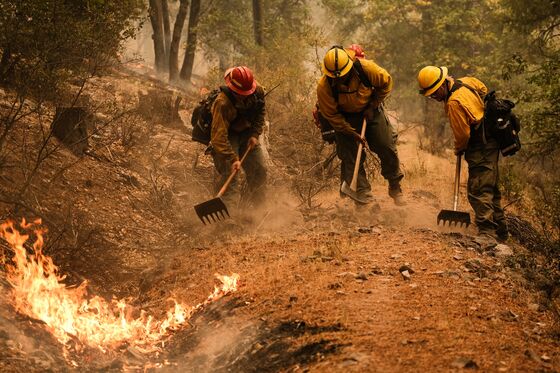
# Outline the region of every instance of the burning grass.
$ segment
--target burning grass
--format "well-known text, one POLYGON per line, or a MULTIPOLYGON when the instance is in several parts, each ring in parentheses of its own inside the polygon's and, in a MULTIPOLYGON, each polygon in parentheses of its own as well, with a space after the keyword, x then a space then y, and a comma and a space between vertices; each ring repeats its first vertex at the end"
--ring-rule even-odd
MULTIPOLYGON (((185 325, 195 312, 225 295, 237 290, 239 275, 226 276, 216 275, 222 284, 216 287, 206 300, 194 306, 190 306, 174 301, 174 306, 168 310, 164 318, 158 320, 141 309, 138 313, 122 299, 114 299, 108 301, 98 296, 87 297, 87 281, 73 288, 63 283, 65 276, 61 274, 51 258, 43 253, 43 237, 46 231, 40 228, 41 220, 28 224, 24 219, 19 225, 22 231, 33 230, 33 234, 36 238, 31 247, 28 244, 31 234, 22 234, 13 221, 6 221, 0 225, 0 235, 9 245, 14 255, 12 259, 13 264, 6 264, 6 278, 11 287, 11 300, 16 310, 20 313, 43 322, 56 339, 66 347, 72 347, 76 352, 88 348, 95 348, 105 352, 125 345, 132 346, 137 350, 147 353, 159 351, 169 333, 185 325)), ((4 258, 3 263, 9 262, 4 258)))

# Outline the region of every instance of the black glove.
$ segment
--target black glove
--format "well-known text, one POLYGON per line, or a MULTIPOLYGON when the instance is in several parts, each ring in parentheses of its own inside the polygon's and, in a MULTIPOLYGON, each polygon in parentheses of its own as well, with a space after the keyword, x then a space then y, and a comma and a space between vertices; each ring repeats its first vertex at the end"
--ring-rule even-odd
POLYGON ((358 143, 362 143, 365 147, 366 145, 366 141, 364 137, 363 137, 358 133, 354 131, 353 130, 352 135, 353 139, 358 143))

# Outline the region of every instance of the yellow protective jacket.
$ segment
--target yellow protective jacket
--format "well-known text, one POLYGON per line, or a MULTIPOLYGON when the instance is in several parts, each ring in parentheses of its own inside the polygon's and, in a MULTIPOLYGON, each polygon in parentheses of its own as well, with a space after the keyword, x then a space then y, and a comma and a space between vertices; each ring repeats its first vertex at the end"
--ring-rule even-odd
MULTIPOLYGON (((479 124, 484 114, 484 104, 483 97, 487 94, 488 90, 486 86, 479 80, 473 77, 465 77, 458 79, 463 83, 476 90, 478 95, 466 87, 462 87, 453 92, 447 100, 445 107, 446 112, 449 118, 451 127, 454 137, 456 151, 463 151, 467 149, 471 131, 471 127, 479 124)), ((454 81, 451 81, 450 89, 453 87, 454 81)))
POLYGON ((229 141, 228 136, 230 132, 234 132, 238 133, 249 130, 252 137, 258 137, 262 134, 265 117, 264 89, 258 84, 255 93, 243 100, 236 98, 233 103, 223 91, 219 93, 212 106, 211 144, 216 152, 225 156, 232 162, 239 160, 239 156, 233 149, 229 141))
POLYGON ((333 96, 332 89, 330 85, 332 80, 328 79, 326 75, 322 76, 318 83, 317 90, 317 95, 320 112, 330 123, 336 131, 348 134, 355 132, 349 123, 347 122, 342 114, 343 112, 352 113, 363 112, 370 104, 375 108, 379 106, 392 90, 393 82, 389 73, 384 69, 371 60, 364 59, 360 59, 365 75, 369 78, 372 88, 366 87, 360 80, 357 72, 353 69, 349 72, 350 76, 347 84, 343 84, 344 76, 338 84, 338 104, 333 96))

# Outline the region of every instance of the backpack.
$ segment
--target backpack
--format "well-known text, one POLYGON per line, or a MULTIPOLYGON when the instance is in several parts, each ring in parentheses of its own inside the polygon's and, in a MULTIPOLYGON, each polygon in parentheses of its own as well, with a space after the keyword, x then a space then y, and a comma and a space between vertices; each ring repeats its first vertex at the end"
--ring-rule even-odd
MULTIPOLYGON (((327 119, 323 116, 319 110, 318 102, 314 111, 313 112, 314 121, 316 125, 320 130, 323 141, 327 142, 331 144, 335 142, 335 130, 327 119)), ((352 69, 354 69, 358 75, 359 79, 362 84, 368 88, 372 88, 372 85, 364 71, 358 58, 353 63, 352 69)), ((327 76, 328 81, 332 91, 333 97, 338 105, 338 97, 339 95, 338 88, 334 82, 334 79, 327 76)))
MULTIPOLYGON (((503 156, 511 156, 518 152, 521 148, 521 144, 519 136, 520 128, 520 121, 512 111, 515 105, 511 100, 496 98, 495 91, 491 91, 483 97, 484 104, 483 130, 487 130, 490 135, 498 142, 500 151, 503 156)), ((480 97, 478 91, 459 80, 455 80, 455 84, 451 89, 450 94, 459 88, 463 86, 465 87, 480 97)))
POLYGON ((233 103, 235 99, 229 88, 225 86, 222 86, 217 89, 212 90, 204 99, 200 101, 194 109, 191 118, 191 124, 193 128, 192 133, 192 140, 201 143, 205 145, 209 145, 211 137, 212 111, 212 106, 217 97, 220 92, 224 92, 230 101, 233 103))
POLYGON ((519 136, 520 128, 520 121, 512 111, 515 105, 512 101, 505 99, 498 99, 495 95, 495 91, 492 91, 484 97, 485 107, 484 122, 488 127, 491 134, 498 142, 503 156, 511 156, 518 152, 521 148, 521 144, 519 136))

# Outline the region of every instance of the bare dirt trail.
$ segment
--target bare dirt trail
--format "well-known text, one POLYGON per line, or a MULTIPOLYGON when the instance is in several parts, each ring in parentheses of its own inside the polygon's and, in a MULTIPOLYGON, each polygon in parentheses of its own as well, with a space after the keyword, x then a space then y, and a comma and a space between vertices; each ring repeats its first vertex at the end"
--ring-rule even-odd
MULTIPOLYGON (((270 327, 287 322, 299 322, 306 327, 318 328, 321 332, 293 332, 293 348, 323 343, 328 347, 318 350, 309 367, 315 371, 446 371, 477 366, 486 371, 536 371, 553 368, 558 355, 558 343, 547 337, 547 331, 554 322, 552 315, 534 307, 538 299, 525 286, 507 257, 494 256, 493 250, 487 251, 470 237, 423 228, 386 226, 370 217, 370 226, 304 234, 282 239, 247 238, 223 245, 213 245, 196 253, 178 272, 204 274, 196 264, 215 257, 221 258, 220 263, 213 263, 221 270, 234 267, 243 280, 243 287, 236 296, 246 303, 235 312, 251 319, 251 325, 266 325, 270 327), (402 270, 409 270, 410 279, 405 279, 402 270)), ((241 336, 224 349, 231 349, 242 341, 252 346, 249 350, 258 352, 258 346, 267 346, 267 338, 258 339, 251 333, 245 340, 241 336)), ((253 366, 257 372, 267 366, 253 366)))
MULTIPOLYGON (((193 305, 205 299, 214 284, 214 274, 240 273, 240 289, 196 313, 189 323, 169 335, 161 354, 143 354, 124 346, 108 353, 86 352, 77 357, 78 368, 66 364, 61 347, 40 323, 15 312, 10 306, 9 285, 1 275, 0 322, 0 371, 104 371, 140 370, 174 372, 253 372, 300 371, 335 372, 452 371, 478 368, 483 371, 551 371, 560 370, 560 352, 555 319, 540 295, 522 275, 518 255, 528 252, 510 239, 511 252, 490 248, 473 237, 474 228, 456 232, 436 226, 435 217, 439 209, 447 207, 451 199, 454 157, 437 157, 418 150, 418 131, 402 128, 399 149, 406 176, 403 186, 409 205, 396 208, 387 195, 387 184, 376 175, 373 184, 378 207, 358 207, 331 189, 318 194, 316 208, 303 209, 281 181, 271 188, 269 203, 263 210, 205 227, 197 219, 191 207, 210 195, 212 164, 188 138, 185 132, 156 124, 148 142, 124 156, 111 160, 111 150, 88 157, 50 184, 48 177, 40 177, 36 190, 45 192, 42 211, 54 211, 61 216, 70 212, 76 244, 47 247, 72 285, 89 279, 91 295, 128 297, 133 306, 160 316, 168 308, 170 297, 193 305)), ((146 83, 125 74, 97 84, 105 95, 108 84, 119 94, 145 88, 146 83)), ((72 156, 65 153, 53 161, 53 168, 72 156)))

